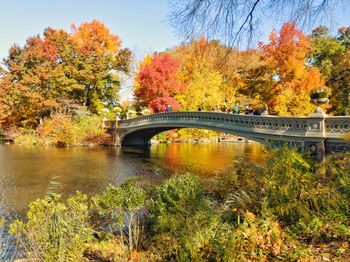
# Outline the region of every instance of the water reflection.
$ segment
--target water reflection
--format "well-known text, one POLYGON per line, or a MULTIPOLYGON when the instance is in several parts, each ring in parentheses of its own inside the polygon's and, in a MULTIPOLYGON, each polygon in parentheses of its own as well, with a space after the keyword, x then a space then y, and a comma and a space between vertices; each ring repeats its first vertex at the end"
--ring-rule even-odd
POLYGON ((0 213, 13 214, 24 213, 30 201, 44 196, 51 181, 59 182, 62 186, 60 192, 65 196, 78 190, 92 195, 104 189, 109 183, 120 184, 131 176, 138 176, 147 181, 155 183, 176 172, 193 172, 203 177, 220 174, 234 165, 235 159, 242 158, 254 162, 262 162, 262 147, 254 143, 220 143, 216 144, 190 144, 154 145, 148 150, 129 148, 75 148, 27 147, 0 145, 0 213))
POLYGON ((215 144, 183 144, 161 145, 151 148, 152 160, 156 165, 161 167, 166 173, 183 172, 192 172, 202 176, 209 176, 219 174, 232 167, 237 162, 233 160, 245 160, 250 162, 259 163, 263 161, 263 147, 256 143, 219 143, 215 144))

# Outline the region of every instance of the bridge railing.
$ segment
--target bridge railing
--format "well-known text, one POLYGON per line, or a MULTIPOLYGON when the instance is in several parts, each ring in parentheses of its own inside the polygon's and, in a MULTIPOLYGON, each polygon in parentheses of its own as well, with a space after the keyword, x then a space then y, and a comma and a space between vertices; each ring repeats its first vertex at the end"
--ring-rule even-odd
POLYGON ((217 112, 207 112, 203 111, 199 112, 195 111, 184 111, 182 112, 177 112, 161 113, 143 116, 131 119, 121 120, 117 122, 114 120, 108 120, 104 121, 104 127, 108 129, 118 128, 117 127, 126 129, 136 127, 152 124, 160 124, 171 121, 175 123, 186 122, 190 121, 190 122, 194 123, 199 120, 201 124, 207 122, 211 124, 208 125, 221 125, 234 126, 238 128, 248 129, 265 132, 272 132, 282 134, 289 134, 304 135, 309 132, 316 134, 317 132, 321 136, 338 138, 350 132, 350 117, 346 116, 308 116, 302 117, 274 116, 246 115, 217 112))
POLYGON ((326 132, 328 137, 339 136, 339 134, 345 135, 345 134, 350 132, 350 117, 348 116, 329 116, 325 118, 325 126, 326 132))
POLYGON ((247 128, 258 129, 281 131, 285 131, 301 133, 307 132, 307 121, 310 117, 283 117, 271 116, 249 115, 244 115, 228 113, 214 112, 195 112, 188 111, 184 112, 178 112, 162 113, 138 117, 133 119, 123 120, 119 122, 119 127, 125 128, 147 124, 172 120, 173 121, 196 121, 196 120, 212 122, 222 124, 234 125, 247 128))

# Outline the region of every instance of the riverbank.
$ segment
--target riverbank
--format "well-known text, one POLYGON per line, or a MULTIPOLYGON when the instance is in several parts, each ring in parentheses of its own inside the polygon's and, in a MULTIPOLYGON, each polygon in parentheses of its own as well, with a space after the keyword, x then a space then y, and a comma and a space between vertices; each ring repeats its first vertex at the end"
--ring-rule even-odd
MULTIPOLYGON (((100 133, 91 135, 87 138, 82 138, 78 139, 79 143, 72 141, 68 142, 50 138, 51 137, 41 137, 32 130, 28 131, 23 132, 25 133, 15 135, 11 137, 4 136, 0 138, 0 143, 6 144, 27 145, 47 146, 66 147, 84 147, 107 146, 116 146, 111 135, 106 133, 100 133)), ((172 143, 183 144, 190 144, 201 143, 205 144, 210 143, 247 143, 252 142, 245 138, 238 137, 234 135, 227 135, 221 136, 208 138, 204 137, 200 138, 187 139, 177 138, 171 140, 157 139, 152 139, 150 144, 158 144, 163 143, 168 144, 172 143)))
POLYGON ((163 261, 167 260, 213 261, 279 260, 296 261, 347 261, 350 257, 349 251, 350 231, 350 194, 349 159, 327 159, 328 163, 320 164, 311 162, 293 150, 282 149, 268 152, 267 165, 259 166, 244 161, 221 176, 215 176, 208 180, 190 174, 174 175, 157 185, 144 183, 137 179, 128 180, 120 186, 110 186, 90 198, 80 193, 75 194, 65 201, 53 190, 44 198, 31 203, 27 220, 15 222, 11 227, 11 231, 31 252, 27 253, 27 257, 40 260, 45 256, 45 261, 59 261, 63 256, 78 261, 112 261, 124 259, 136 261, 163 261), (61 249, 56 245, 59 239, 61 249))

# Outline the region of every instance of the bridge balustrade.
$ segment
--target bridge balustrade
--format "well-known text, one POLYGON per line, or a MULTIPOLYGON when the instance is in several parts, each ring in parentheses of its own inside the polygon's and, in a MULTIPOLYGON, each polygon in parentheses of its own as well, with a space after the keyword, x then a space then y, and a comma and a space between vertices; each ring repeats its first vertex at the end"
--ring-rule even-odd
POLYGON ((270 116, 248 115, 242 115, 226 113, 212 112, 172 112, 170 113, 165 113, 143 116, 137 118, 120 121, 120 127, 125 128, 134 127, 147 124, 168 121, 196 121, 200 120, 202 122, 208 121, 209 122, 216 122, 222 124, 233 125, 240 127, 272 131, 286 131, 300 133, 305 133, 307 130, 307 117, 284 117, 270 116))
POLYGON ((350 117, 346 116, 329 116, 325 118, 325 124, 327 137, 337 137, 341 134, 343 135, 349 132, 350 132, 350 117))
POLYGON ((210 129, 234 134, 263 143, 267 141, 285 142, 316 153, 318 159, 323 159, 326 152, 350 150, 350 146, 349 142, 344 140, 344 135, 350 131, 350 117, 344 116, 328 116, 321 111, 316 110, 313 114, 303 117, 291 117, 269 116, 247 115, 234 114, 230 113, 197 111, 174 112, 154 114, 131 119, 116 121, 113 120, 104 122, 104 127, 113 135, 115 143, 131 146, 137 146, 148 145, 151 138, 156 134, 160 132, 175 128, 184 128, 189 127, 210 129))

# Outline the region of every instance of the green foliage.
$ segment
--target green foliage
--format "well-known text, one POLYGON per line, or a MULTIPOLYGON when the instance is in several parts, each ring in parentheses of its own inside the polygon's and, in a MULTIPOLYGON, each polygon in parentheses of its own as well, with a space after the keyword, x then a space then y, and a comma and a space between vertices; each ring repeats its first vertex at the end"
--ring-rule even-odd
POLYGON ((313 32, 311 36, 312 48, 310 54, 310 62, 318 67, 326 80, 326 84, 331 90, 331 95, 330 100, 331 106, 330 111, 337 115, 344 115, 349 113, 348 108, 350 103, 350 99, 349 92, 350 94, 349 79, 349 50, 350 46, 349 37, 350 31, 349 27, 343 27, 338 30, 338 34, 334 36, 330 35, 327 27, 317 27, 313 32))
POLYGON ((281 221, 291 225, 302 221, 308 223, 316 216, 322 219, 333 219, 343 217, 347 213, 349 205, 349 201, 344 198, 344 190, 348 175, 343 172, 339 172, 335 169, 331 172, 330 166, 326 169, 320 168, 295 150, 284 148, 277 150, 270 150, 268 159, 265 167, 255 169, 247 168, 239 169, 236 174, 243 174, 243 178, 235 179, 241 182, 239 189, 228 197, 230 206, 235 208, 253 210, 256 214, 263 205, 262 200, 266 201, 267 209, 281 221), (247 169, 247 175, 243 172, 247 169), (255 206, 257 209, 251 208, 255 206))
MULTIPOLYGON (((349 189, 349 176, 348 165, 350 160, 346 157, 341 159, 337 158, 327 160, 325 164, 321 165, 311 162, 306 157, 294 150, 285 148, 277 150, 270 150, 266 165, 261 167, 241 166, 217 185, 221 193, 220 198, 226 200, 225 204, 228 210, 233 210, 233 215, 226 211, 224 216, 240 225, 246 218, 245 214, 248 210, 258 217, 264 217, 266 212, 274 217, 284 228, 289 235, 305 244, 314 243, 328 243, 335 240, 342 242, 349 239, 349 210, 350 206, 349 189)), ((300 251, 294 250, 295 254, 300 251)))
POLYGON ((144 207, 145 201, 145 195, 144 191, 136 186, 136 179, 130 179, 118 187, 110 185, 107 187, 105 191, 100 194, 93 197, 92 200, 95 206, 100 213, 104 215, 107 215, 112 218, 113 227, 120 230, 122 238, 123 240, 123 232, 125 224, 125 216, 127 220, 126 224, 128 227, 128 238, 129 250, 131 251, 138 246, 139 235, 140 233, 139 228, 138 211, 144 207))
POLYGON ((176 175, 163 183, 156 191, 155 196, 151 201, 150 206, 150 214, 153 220, 152 227, 154 244, 159 254, 165 259, 175 258, 180 261, 192 261, 203 260, 207 246, 209 245, 209 241, 214 235, 219 221, 219 217, 215 212, 212 203, 205 197, 202 185, 197 178, 189 174, 184 175, 176 175))
POLYGON ((167 133, 168 132, 162 132, 158 134, 151 139, 154 139, 160 143, 165 143, 169 142, 169 137, 167 133))
POLYGON ((265 189, 269 208, 273 210, 276 215, 284 220, 298 221, 299 219, 308 218, 311 216, 310 208, 312 208, 315 204, 317 209, 317 200, 309 198, 312 196, 309 193, 317 179, 316 175, 312 173, 311 166, 300 154, 292 150, 283 149, 276 151, 272 151, 269 159, 267 163, 268 168, 265 169, 263 174, 264 178, 264 191, 265 189))
POLYGON ((10 233, 14 235, 18 242, 20 247, 24 249, 28 258, 37 261, 81 261, 83 257, 83 253, 86 245, 91 241, 93 232, 88 223, 88 213, 87 196, 79 192, 67 199, 66 203, 61 202, 59 196, 45 198, 36 200, 29 205, 29 209, 26 221, 15 220, 11 225, 10 229, 10 233))
POLYGON ((344 53, 345 49, 339 40, 329 35, 329 31, 327 27, 321 27, 315 28, 312 33, 311 37, 312 47, 309 55, 312 59, 312 64, 318 67, 325 78, 329 80, 335 65, 335 59, 343 53, 344 53))
POLYGON ((87 143, 98 144, 96 145, 106 144, 111 141, 111 137, 108 133, 107 135, 106 132, 102 127, 101 122, 102 124, 102 120, 100 116, 96 115, 93 115, 89 116, 81 117, 74 121, 75 126, 75 130, 76 140, 83 144, 87 143))

